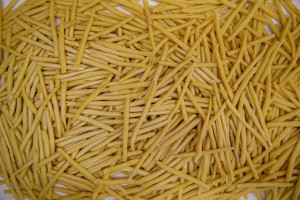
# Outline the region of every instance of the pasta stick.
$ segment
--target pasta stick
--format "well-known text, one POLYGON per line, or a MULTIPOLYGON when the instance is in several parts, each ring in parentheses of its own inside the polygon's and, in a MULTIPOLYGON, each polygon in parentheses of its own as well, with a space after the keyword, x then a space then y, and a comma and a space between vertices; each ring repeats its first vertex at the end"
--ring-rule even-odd
POLYGON ((69 163, 65 163, 55 175, 43 189, 39 194, 39 198, 41 198, 50 188, 57 180, 59 177, 69 165, 69 163))
POLYGON ((217 66, 220 72, 220 76, 225 88, 227 93, 232 100, 233 97, 233 93, 229 85, 224 69, 223 65, 220 59, 219 49, 218 48, 216 44, 215 37, 214 39, 214 34, 212 31, 211 35, 212 35, 213 48, 214 54, 216 58, 217 62, 217 66))
POLYGON ((203 36, 207 34, 211 29, 213 25, 212 24, 208 25, 207 26, 205 25, 209 23, 209 21, 207 21, 203 23, 202 26, 206 26, 207 27, 203 30, 203 31, 198 37, 191 47, 190 48, 187 53, 185 57, 188 58, 193 55, 195 50, 199 45, 202 42, 203 36))
POLYGON ((29 109, 35 114, 37 113, 37 109, 36 108, 32 102, 27 94, 27 93, 24 86, 22 88, 22 94, 25 102, 29 109))
MULTIPOLYGON (((195 23, 196 21, 196 19, 194 19, 190 20, 190 21, 186 23, 175 27, 171 27, 168 31, 173 32, 177 30, 179 30, 183 28, 187 27, 195 23)), ((130 41, 129 40, 129 44, 132 44, 139 41, 149 37, 149 33, 145 33, 130 41)), ((153 35, 158 35, 156 34, 162 33, 158 30, 157 30, 153 32, 153 35)))
POLYGON ((8 175, 3 159, 1 153, 0 155, 0 159, 1 163, 0 161, 1 171, 2 171, 4 176, 4 180, 6 184, 10 190, 10 191, 16 199, 21 198, 23 198, 21 195, 20 198, 12 186, 10 182, 9 184, 9 181, 8 175))
POLYGON ((71 122, 72 123, 73 123, 77 120, 81 113, 91 101, 93 101, 96 96, 105 88, 112 78, 112 75, 109 75, 103 83, 99 85, 99 87, 87 98, 77 111, 74 116, 71 122))
POLYGON ((293 185, 289 183, 284 183, 276 182, 276 184, 268 182, 259 182, 261 183, 257 183, 257 185, 255 185, 251 183, 245 183, 237 185, 238 188, 251 187, 290 187, 293 185))
POLYGON ((124 116, 124 123, 123 144, 123 160, 124 162, 127 161, 127 147, 128 139, 129 119, 129 115, 130 101, 128 96, 125 101, 124 116))
MULTIPOLYGON (((15 6, 18 1, 19 0, 13 0, 11 1, 10 1, 8 5, 4 8, 2 12, 2 16, 6 16, 9 11, 15 6)), ((2 8, 1 9, 2 11, 2 8)))
POLYGON ((188 125, 184 128, 179 131, 171 137, 169 138, 160 145, 159 149, 161 150, 165 148, 167 148, 165 147, 171 144, 179 138, 177 137, 179 137, 186 134, 194 127, 200 122, 200 119, 196 119, 192 121, 193 122, 188 123, 188 125))
POLYGON ((67 161, 75 167, 83 174, 91 181, 94 183, 96 179, 94 176, 83 167, 74 160, 68 155, 66 151, 65 151, 61 148, 59 148, 58 151, 60 153, 67 159, 67 161))
POLYGON ((19 35, 18 37, 17 35, 17 38, 31 44, 35 46, 37 46, 44 49, 52 52, 54 51, 53 47, 52 47, 48 45, 46 45, 31 39, 30 38, 19 35))
POLYGON ((128 17, 123 20, 122 20, 116 24, 99 33, 93 35, 89 37, 88 36, 88 40, 93 40, 102 36, 108 34, 113 31, 119 27, 120 27, 127 23, 133 19, 133 17, 134 16, 130 15, 128 17))
POLYGON ((54 0, 51 0, 50 3, 49 15, 50 19, 50 23, 51 31, 53 38, 54 48, 54 52, 56 56, 59 56, 59 46, 56 30, 55 26, 55 22, 54 15, 55 15, 54 10, 55 4, 54 0))
POLYGON ((184 50, 189 51, 189 47, 181 41, 178 39, 170 32, 161 25, 159 23, 155 22, 153 22, 153 26, 155 27, 163 33, 177 44, 184 49, 184 50))
POLYGON ((299 179, 300 181, 299 177, 300 177, 299 175, 298 178, 297 182, 295 186, 295 189, 292 196, 292 200, 296 200, 298 195, 299 195, 299 186, 300 182, 299 179))
POLYGON ((52 97, 53 97, 57 90, 57 88, 56 88, 52 90, 50 94, 46 97, 44 101, 40 107, 37 112, 36 117, 33 122, 32 126, 29 131, 25 136, 20 146, 20 151, 22 152, 24 151, 27 144, 30 139, 34 133, 35 130, 42 116, 43 111, 46 106, 52 97))
POLYGON ((300 148, 300 143, 298 139, 298 142, 297 142, 293 151, 290 157, 287 170, 286 177, 286 181, 289 182, 290 182, 292 174, 292 169, 293 171, 294 166, 293 166, 298 153, 300 148))
POLYGON ((228 106, 232 111, 240 120, 248 129, 248 130, 252 132, 255 137, 257 137, 258 140, 267 148, 268 148, 268 145, 267 144, 260 134, 256 131, 244 120, 243 120, 241 116, 231 103, 228 101, 226 101, 226 102, 228 106))
POLYGON ((157 160, 157 164, 162 168, 165 169, 165 170, 177 175, 186 179, 199 185, 200 187, 209 188, 209 186, 203 183, 197 179, 194 178, 180 171, 170 167, 165 164, 158 161, 157 160))
POLYGON ((66 65, 65 48, 64 31, 65 27, 64 18, 62 18, 60 22, 59 31, 59 51, 60 59, 61 71, 62 73, 66 73, 66 65))
POLYGON ((155 48, 154 34, 153 31, 152 20, 150 14, 151 16, 150 11, 149 2, 145 0, 143 0, 143 3, 145 11, 146 16, 148 20, 148 31, 151 44, 153 49, 155 48))
POLYGON ((281 84, 285 83, 283 81, 283 80, 287 75, 293 68, 296 62, 296 61, 298 58, 300 54, 300 47, 299 47, 300 45, 297 45, 296 53, 295 54, 295 58, 294 56, 288 67, 284 70, 283 74, 281 74, 280 79, 281 84))
POLYGON ((10 48, 2 44, 0 44, 0 48, 10 53, 15 55, 16 56, 23 58, 25 58, 25 55, 22 54, 13 49, 10 48))
POLYGON ((248 35, 246 31, 245 34, 244 33, 243 38, 240 50, 238 57, 235 62, 233 66, 230 71, 230 72, 227 77, 228 80, 231 80, 234 74, 234 73, 239 65, 241 61, 245 50, 246 50, 247 36, 248 35))
POLYGON ((76 58, 75 65, 76 67, 80 67, 79 66, 82 60, 84 52, 84 50, 86 47, 87 40, 91 29, 94 21, 94 17, 90 17, 88 24, 85 30, 84 34, 80 43, 80 44, 76 58))
POLYGON ((152 52, 144 51, 140 51, 133 49, 124 47, 120 45, 112 43, 113 42, 108 42, 103 40, 100 40, 96 41, 96 44, 102 45, 103 46, 114 50, 123 52, 128 53, 140 55, 145 56, 153 56, 153 53, 152 52))
MULTIPOLYGON (((159 68, 154 76, 155 76, 151 84, 151 90, 149 90, 149 94, 147 99, 148 99, 145 105, 145 107, 141 116, 134 130, 131 140, 131 148, 134 149, 134 144, 138 133, 140 128, 141 128, 142 124, 144 121, 148 113, 153 99, 156 91, 157 89, 157 84, 158 76, 160 75, 162 68, 162 66, 159 66, 159 68)), ((167 55, 168 46, 166 44, 163 50, 162 59, 166 59, 165 58, 167 55)))
POLYGON ((104 190, 118 200, 126 200, 124 198, 119 195, 107 186, 103 188, 105 189, 104 190))
POLYGON ((26 59, 22 68, 22 72, 21 70, 16 81, 13 88, 12 89, 11 94, 15 94, 19 88, 19 87, 21 83, 22 79, 24 79, 25 74, 29 64, 30 60, 30 56, 32 55, 33 51, 33 47, 31 47, 29 52, 26 57, 26 59))
MULTIPOLYGON (((60 114, 59 107, 57 100, 56 94, 54 94, 52 98, 52 103, 54 110, 55 117, 57 122, 56 124, 57 132, 57 136, 60 137, 62 136, 62 127, 61 118, 60 114)), ((49 85, 51 90, 55 89, 54 88, 54 84, 53 81, 50 81, 49 85)))
POLYGON ((227 38, 228 41, 232 40, 246 25, 251 19, 261 4, 263 2, 259 0, 260 1, 256 1, 253 5, 251 9, 247 15, 247 17, 243 20, 242 25, 238 26, 230 36, 231 37, 227 38))
POLYGON ((161 98, 160 99, 160 100, 153 105, 152 110, 153 111, 161 105, 176 88, 180 83, 193 69, 193 67, 188 68, 181 76, 180 76, 178 80, 175 81, 174 85, 172 85, 172 86, 168 92, 161 98))
MULTIPOLYGON (((33 33, 34 35, 46 42, 50 45, 52 46, 53 44, 54 43, 45 36, 38 31, 36 29, 33 33)), ((25 28, 23 29, 30 29, 31 27, 24 22, 18 18, 16 18, 16 20, 18 23, 19 24, 23 27, 25 28)))
POLYGON ((90 2, 77 10, 79 12, 83 12, 92 7, 100 3, 102 0, 98 0, 90 2))
POLYGON ((79 116, 78 119, 89 123, 99 128, 101 128, 112 132, 113 131, 115 130, 111 127, 99 121, 83 116, 79 116))
POLYGON ((141 60, 145 58, 144 56, 135 54, 132 54, 124 52, 117 51, 113 49, 108 48, 100 45, 93 42, 92 41, 89 45, 94 48, 101 51, 104 51, 111 54, 118 55, 124 57, 134 58, 141 59, 141 60))

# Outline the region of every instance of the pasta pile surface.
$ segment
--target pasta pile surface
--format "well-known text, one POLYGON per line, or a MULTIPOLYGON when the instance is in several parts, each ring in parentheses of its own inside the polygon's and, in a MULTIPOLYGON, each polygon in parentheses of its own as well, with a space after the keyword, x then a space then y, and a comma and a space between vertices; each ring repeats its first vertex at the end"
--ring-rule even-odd
POLYGON ((275 0, 271 2, 264 0, 157 0, 158 4, 152 7, 148 1, 126 0, 27 0, 14 10, 17 0, 13 0, 1 11, 0 18, 1 79, 0 96, 0 170, 1 184, 6 184, 11 194, 17 199, 87 199, 98 200, 110 197, 120 200, 164 199, 231 200, 254 193, 259 200, 265 199, 272 200, 299 199, 300 187, 300 11, 290 0, 275 0), (265 197, 259 192, 265 191, 265 197))

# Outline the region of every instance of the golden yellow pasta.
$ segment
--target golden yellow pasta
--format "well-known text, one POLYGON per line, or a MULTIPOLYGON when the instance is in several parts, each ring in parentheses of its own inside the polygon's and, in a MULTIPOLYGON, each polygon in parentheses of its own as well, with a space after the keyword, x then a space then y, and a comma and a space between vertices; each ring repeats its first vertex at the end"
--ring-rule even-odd
POLYGON ((300 9, 290 0, 240 0, 153 0, 26 0, 20 5, 17 0, 12 0, 4 9, 0 9, 0 183, 7 186, 3 194, 12 194, 15 199, 25 199, 98 200, 110 197, 122 200, 130 199, 228 200, 248 198, 249 193, 255 194, 258 199, 277 200, 299 200, 300 194, 300 9))

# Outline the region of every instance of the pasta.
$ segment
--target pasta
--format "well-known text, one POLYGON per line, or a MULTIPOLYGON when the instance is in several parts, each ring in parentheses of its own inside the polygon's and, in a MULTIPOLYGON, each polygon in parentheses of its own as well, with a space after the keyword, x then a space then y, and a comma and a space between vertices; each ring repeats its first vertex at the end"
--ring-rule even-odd
POLYGON ((229 200, 247 198, 249 193, 254 193, 258 199, 277 200, 285 199, 298 200, 300 192, 300 11, 291 0, 257 1, 199 0, 159 0, 153 5, 151 0, 26 0, 19 6, 17 0, 12 0, 0 13, 0 184, 5 184, 8 189, 3 193, 10 193, 17 199, 103 199, 110 197, 117 199, 166 199, 229 200), (260 192, 266 193, 264 199, 260 192))

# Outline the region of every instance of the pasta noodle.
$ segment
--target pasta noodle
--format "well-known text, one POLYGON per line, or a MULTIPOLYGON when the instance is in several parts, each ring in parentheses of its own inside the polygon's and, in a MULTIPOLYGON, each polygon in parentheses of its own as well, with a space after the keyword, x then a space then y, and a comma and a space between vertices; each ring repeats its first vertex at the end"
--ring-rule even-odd
POLYGON ((0 13, 0 179, 0 184, 5 184, 8 189, 4 193, 10 193, 17 199, 104 199, 110 197, 121 200, 130 199, 142 200, 149 199, 193 199, 202 200, 218 199, 227 200, 247 198, 249 193, 255 194, 258 199, 264 199, 260 192, 264 191, 266 200, 287 199, 298 200, 300 193, 300 69, 299 61, 300 51, 300 11, 291 0, 277 0, 273 2, 261 0, 250 1, 246 0, 157 0, 155 5, 149 0, 26 0, 21 4, 16 0, 12 0, 0 13))

